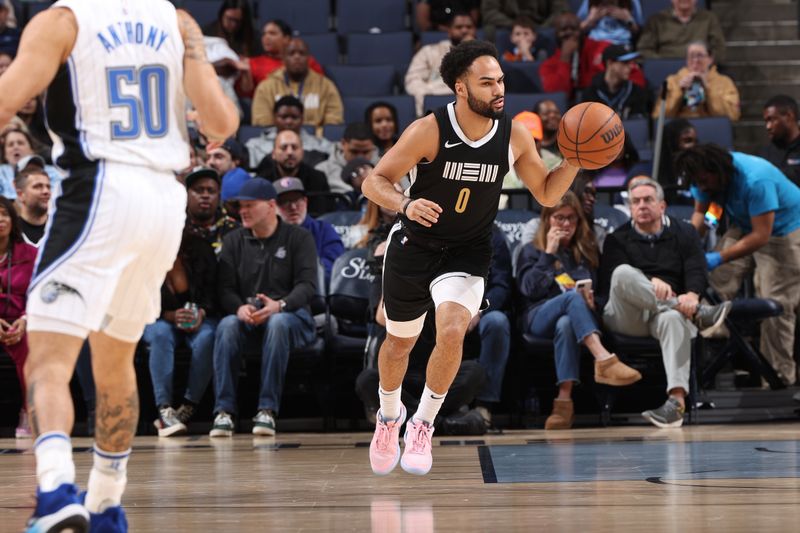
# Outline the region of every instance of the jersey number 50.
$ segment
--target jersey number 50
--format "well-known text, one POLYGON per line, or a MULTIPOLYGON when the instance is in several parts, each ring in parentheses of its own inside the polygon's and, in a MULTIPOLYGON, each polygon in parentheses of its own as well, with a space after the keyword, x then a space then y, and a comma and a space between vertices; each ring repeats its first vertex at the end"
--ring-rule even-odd
POLYGON ((165 136, 168 132, 167 91, 168 70, 162 65, 149 65, 140 67, 117 67, 107 69, 109 108, 119 107, 127 110, 128 121, 111 121, 111 140, 129 140, 139 138, 144 130, 146 137, 157 138, 165 136), (138 95, 133 95, 136 91, 126 90, 122 87, 135 87, 138 86, 138 95))

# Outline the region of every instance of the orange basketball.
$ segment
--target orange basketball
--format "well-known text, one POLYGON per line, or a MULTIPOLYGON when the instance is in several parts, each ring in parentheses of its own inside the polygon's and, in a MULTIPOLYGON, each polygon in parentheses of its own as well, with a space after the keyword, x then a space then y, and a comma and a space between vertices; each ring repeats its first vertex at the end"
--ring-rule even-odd
POLYGON ((557 141, 562 155, 573 165, 586 169, 596 169, 604 167, 616 159, 623 149, 625 134, 621 120, 611 108, 601 103, 595 102, 585 102, 570 108, 561 120, 557 136, 557 141))

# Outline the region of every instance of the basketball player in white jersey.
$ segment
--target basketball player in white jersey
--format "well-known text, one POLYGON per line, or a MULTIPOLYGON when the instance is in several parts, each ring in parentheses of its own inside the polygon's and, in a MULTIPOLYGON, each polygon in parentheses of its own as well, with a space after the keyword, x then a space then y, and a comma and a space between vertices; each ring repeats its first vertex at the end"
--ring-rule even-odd
POLYGON ((504 77, 493 45, 480 41, 466 41, 453 48, 442 60, 440 68, 442 78, 455 93, 455 101, 410 125, 362 184, 364 195, 383 207, 402 214, 390 233, 384 257, 383 293, 387 335, 379 353, 380 401, 375 433, 370 448, 370 461, 374 474, 387 475, 399 462, 405 471, 419 475, 427 474, 432 465, 431 438, 434 430, 433 423, 459 367, 466 330, 481 308, 491 255, 491 230, 497 211, 503 177, 512 165, 523 182, 542 205, 554 205, 570 186, 578 170, 566 162, 548 173, 526 128, 504 114, 504 77), (427 311, 435 306, 437 343, 428 363, 425 388, 416 413, 409 417, 405 434, 405 449, 401 459, 398 436, 407 414, 401 400, 401 386, 411 351, 421 331, 427 311), (393 187, 408 173, 413 183, 404 196, 393 187))
POLYGON ((24 30, 16 59, 0 79, 0 126, 5 125, 28 99, 46 90, 46 120, 54 142, 53 161, 67 172, 41 247, 29 291, 27 314, 30 351, 26 367, 29 412, 36 438, 37 505, 27 531, 127 531, 127 521, 119 503, 126 484, 126 466, 138 416, 138 399, 132 354, 146 324, 158 316, 160 305, 159 289, 177 254, 185 217, 185 188, 175 180, 174 172, 189 165, 185 112, 186 96, 196 108, 202 132, 211 140, 222 141, 238 129, 238 116, 232 103, 225 96, 204 51, 201 31, 191 17, 164 0, 61 0, 34 18, 24 30), (74 415, 69 383, 82 344, 87 335, 91 343, 93 370, 97 390, 94 459, 86 494, 78 496, 70 438, 74 415))

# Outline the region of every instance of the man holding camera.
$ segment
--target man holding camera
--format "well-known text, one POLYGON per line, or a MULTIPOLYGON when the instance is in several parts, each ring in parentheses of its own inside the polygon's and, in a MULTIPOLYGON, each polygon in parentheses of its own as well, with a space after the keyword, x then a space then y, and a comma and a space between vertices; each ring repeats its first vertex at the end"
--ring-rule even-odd
POLYGON ((261 339, 261 382, 258 411, 254 418, 253 434, 273 436, 290 350, 313 343, 316 332, 309 305, 315 293, 318 268, 316 248, 312 235, 303 228, 280 221, 277 214, 276 189, 268 180, 253 177, 242 186, 237 197, 243 227, 225 235, 220 255, 218 281, 220 304, 224 316, 218 327, 214 345, 215 418, 210 437, 231 436, 234 430, 233 416, 237 413, 236 390, 243 350, 248 340, 261 339))

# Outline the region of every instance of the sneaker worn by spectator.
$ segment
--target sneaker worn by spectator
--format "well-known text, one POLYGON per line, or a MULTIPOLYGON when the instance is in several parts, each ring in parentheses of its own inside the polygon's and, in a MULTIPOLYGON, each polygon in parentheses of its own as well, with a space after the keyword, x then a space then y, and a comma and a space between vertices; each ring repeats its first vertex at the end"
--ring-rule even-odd
POLYGON ((433 426, 426 422, 421 420, 415 420, 412 418, 406 425, 406 431, 404 437, 405 449, 401 459, 401 466, 406 472, 417 475, 425 475, 429 472, 432 465, 432 443, 431 441, 434 430, 433 426))
POLYGON ((253 435, 266 436, 275 436, 275 421, 273 412, 265 409, 260 409, 253 419, 254 425, 252 431, 253 435))
POLYGON ((400 459, 399 432, 401 427, 406 419, 406 408, 401 404, 401 409, 399 417, 393 420, 386 420, 381 414, 379 410, 376 415, 376 428, 370 446, 370 461, 373 472, 378 475, 387 475, 395 468, 400 459))
POLYGON ((161 406, 159 409, 159 418, 154 423, 154 425, 158 431, 159 437, 167 437, 186 433, 187 429, 186 425, 178 418, 175 410, 170 406, 161 406))
POLYGON ((685 408, 677 399, 671 397, 660 407, 653 410, 648 410, 642 413, 643 417, 650 422, 660 428, 677 428, 682 426, 685 408))
POLYGON ((176 414, 177 419, 182 423, 188 427, 189 420, 193 417, 195 409, 194 405, 190 403, 184 403, 177 409, 176 414))
POLYGON ((216 414, 213 424, 212 429, 209 434, 210 437, 229 437, 233 435, 234 429, 234 423, 231 415, 223 411, 221 411, 216 414))
POLYGON ((611 356, 613 357, 600 361, 595 361, 595 382, 613 386, 627 386, 640 380, 642 376, 638 371, 622 363, 616 355, 611 356))
POLYGON ((724 322, 730 311, 732 306, 732 302, 725 302, 718 305, 699 305, 694 316, 694 322, 700 330, 700 335, 705 337, 713 335, 717 331, 724 325, 724 322))

